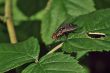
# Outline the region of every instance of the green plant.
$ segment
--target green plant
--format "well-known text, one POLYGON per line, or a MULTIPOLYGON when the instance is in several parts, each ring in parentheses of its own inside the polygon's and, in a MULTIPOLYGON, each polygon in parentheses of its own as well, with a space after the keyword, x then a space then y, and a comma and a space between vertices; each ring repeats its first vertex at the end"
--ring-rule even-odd
POLYGON ((89 72, 88 68, 84 65, 79 63, 80 59, 86 54, 89 52, 95 51, 99 51, 101 52, 110 50, 110 31, 109 33, 110 27, 110 20, 109 22, 110 14, 110 10, 108 5, 99 5, 97 4, 102 4, 101 1, 95 0, 65 0, 51 0, 47 1, 45 0, 43 3, 43 0, 35 0, 29 1, 25 0, 0 0, 0 20, 1 18, 0 25, 0 72, 3 73, 15 68, 17 73, 89 73, 89 72), (51 37, 52 35, 55 31, 63 22, 66 23, 72 23, 77 25, 78 27, 75 33, 71 33, 68 35, 68 39, 65 38, 65 36, 60 37, 57 41, 52 39, 51 37), (105 37, 101 38, 91 38, 87 33, 90 32, 99 32, 105 34, 105 37), (71 55, 72 53, 76 53, 76 56, 71 55), (45 51, 46 48, 49 52, 45 51), (27 2, 24 6, 24 1, 25 3, 27 1, 27 2), (9 44, 9 39, 10 41, 11 44, 9 44), (28 7, 29 4, 33 4, 29 6, 28 7), (8 39, 8 35, 9 33, 9 37, 8 39), (43 50, 43 52, 41 51, 39 50, 43 50), (2 11, 5 10, 5 12, 2 11), (105 9, 102 8, 107 8, 105 9), (25 66, 22 65, 27 65, 25 66))

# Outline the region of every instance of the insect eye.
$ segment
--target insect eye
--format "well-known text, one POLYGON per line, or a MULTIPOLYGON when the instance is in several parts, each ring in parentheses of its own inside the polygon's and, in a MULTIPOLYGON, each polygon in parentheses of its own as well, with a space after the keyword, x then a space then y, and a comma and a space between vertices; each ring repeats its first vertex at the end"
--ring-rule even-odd
POLYGON ((52 39, 57 39, 57 35, 58 34, 54 33, 53 32, 52 39))

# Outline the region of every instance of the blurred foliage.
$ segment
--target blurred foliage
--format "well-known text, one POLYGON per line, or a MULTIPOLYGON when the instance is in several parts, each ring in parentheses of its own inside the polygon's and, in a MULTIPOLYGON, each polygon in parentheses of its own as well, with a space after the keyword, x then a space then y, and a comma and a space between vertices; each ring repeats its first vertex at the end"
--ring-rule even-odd
POLYGON ((9 38, 5 24, 3 22, 1 23, 0 24, 0 43, 2 43, 9 42, 9 38))
MULTIPOLYGON (((29 60, 35 61, 36 57, 38 61, 38 55, 39 57, 44 56, 41 54, 44 53, 45 49, 50 48, 50 46, 46 46, 49 44, 53 46, 57 42, 52 43, 53 41, 51 37, 53 33, 63 22, 72 22, 76 24, 83 29, 79 29, 77 33, 71 33, 69 36, 70 40, 64 38, 65 41, 63 47, 62 47, 64 52, 76 52, 77 50, 77 59, 78 59, 83 56, 86 52, 91 51, 100 51, 104 50, 108 51, 110 47, 109 44, 110 42, 108 36, 110 36, 109 28, 110 24, 109 26, 110 21, 107 20, 110 18, 110 9, 106 9, 106 8, 110 8, 110 0, 61 0, 12 0, 12 10, 14 25, 17 37, 19 43, 15 45, 7 44, 1 44, 0 49, 0 60, 0 65, 2 65, 5 67, 0 66, 0 70, 3 72, 19 66, 25 63, 29 63, 28 59, 29 60), (90 31, 98 32, 102 32, 106 34, 107 38, 98 39, 96 40, 90 39, 90 37, 88 37, 87 32, 92 32, 90 31), (40 56, 39 55, 39 45, 40 45, 41 47, 40 56), (35 37, 28 40, 25 40, 32 36, 35 37), (42 49, 42 43, 45 43, 46 45, 43 44, 43 48, 42 49), (36 37, 39 41, 37 42, 36 37), (97 10, 99 9, 104 9, 102 10, 97 10), (9 59, 7 61, 7 58, 11 58, 9 59), (26 58, 22 57, 26 56, 26 58), (13 65, 13 63, 15 64, 17 65, 13 65), (38 43, 39 42, 41 43, 39 44, 38 43), (69 19, 72 18, 71 20, 69 19), (21 58, 23 59, 18 59, 21 58)), ((39 70, 39 72, 42 71, 39 65, 40 63, 42 68, 43 66, 45 70, 49 70, 50 73, 51 71, 53 66, 55 66, 57 71, 60 72, 60 68, 64 68, 68 70, 68 72, 75 71, 84 72, 81 70, 84 70, 83 67, 78 64, 77 61, 69 56, 62 54, 57 54, 59 53, 51 55, 47 55, 40 59, 39 64, 35 64, 35 63, 29 65, 23 72, 24 73, 33 73, 32 69, 36 70, 35 71, 39 70), (79 70, 75 69, 78 67, 79 70), (66 65, 66 66, 63 65, 67 64, 66 65), (68 68, 65 67, 68 66, 68 68), (56 61, 55 63, 53 62, 56 61)), ((0 43, 9 43, 9 37, 6 25, 6 23, 0 20, 0 43)), ((4 16, 4 12, 5 0, 0 0, 0 16, 4 16)), ((22 70, 22 67, 19 67, 17 71, 22 70)))
POLYGON ((43 9, 45 6, 47 2, 47 0, 30 0, 32 1, 26 0, 17 0, 17 5, 20 11, 24 14, 29 17, 35 14, 39 11, 43 9), (24 4, 25 2, 25 6, 24 4))
POLYGON ((4 0, 0 0, 0 16, 4 14, 4 0))
MULTIPOLYGON (((37 14, 40 10, 44 9, 47 3, 47 0, 30 0, 32 1, 26 0, 13 0, 13 7, 12 5, 13 9, 13 15, 15 28, 17 36, 17 38, 19 42, 22 41, 26 40, 27 39, 32 36, 37 37, 41 43, 40 33, 41 23, 42 22, 38 21, 35 17, 32 21, 30 18, 31 17, 35 14, 37 14)), ((1 44, 3 42, 9 42, 9 38, 6 26, 5 26, 6 24, 1 21, 0 22, 0 33, 1 31, 0 36, 0 40, 1 44)), ((4 14, 4 1, 6 0, 0 0, 0 16, 3 16, 4 14)))
MULTIPOLYGON (((15 24, 16 25, 20 25, 18 24, 22 21, 28 21, 29 20, 30 22, 31 18, 29 18, 36 14, 41 10, 44 9, 47 3, 47 0, 30 0, 32 1, 26 0, 13 0, 13 16, 15 24), (25 2, 25 6, 24 4, 25 2)), ((35 20, 37 19, 32 19, 35 20)))
POLYGON ((41 41, 40 34, 40 29, 41 25, 39 24, 42 22, 38 21, 22 21, 19 26, 14 27, 16 28, 16 32, 19 43, 21 41, 23 41, 27 39, 32 36, 33 36, 39 39, 39 41, 41 41))
POLYGON ((94 0, 96 9, 101 9, 110 8, 110 0, 94 0))

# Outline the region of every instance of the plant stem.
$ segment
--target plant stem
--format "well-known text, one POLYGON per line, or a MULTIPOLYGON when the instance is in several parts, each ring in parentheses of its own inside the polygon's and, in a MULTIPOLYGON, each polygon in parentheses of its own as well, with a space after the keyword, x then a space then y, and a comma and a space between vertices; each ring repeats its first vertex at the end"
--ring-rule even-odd
POLYGON ((13 43, 17 43, 17 40, 14 27, 12 17, 12 0, 5 0, 5 17, 7 18, 6 22, 7 28, 9 34, 10 42, 13 43))
POLYGON ((3 20, 3 16, 0 16, 0 20, 4 21, 3 20))
POLYGON ((63 42, 61 43, 55 47, 50 51, 46 54, 48 55, 54 52, 60 48, 63 44, 65 42, 63 42))
MULTIPOLYGON (((64 42, 61 43, 55 47, 50 51, 45 55, 47 55, 51 54, 55 52, 57 50, 62 46, 64 42)), ((38 63, 38 58, 36 58, 35 63, 38 63)))

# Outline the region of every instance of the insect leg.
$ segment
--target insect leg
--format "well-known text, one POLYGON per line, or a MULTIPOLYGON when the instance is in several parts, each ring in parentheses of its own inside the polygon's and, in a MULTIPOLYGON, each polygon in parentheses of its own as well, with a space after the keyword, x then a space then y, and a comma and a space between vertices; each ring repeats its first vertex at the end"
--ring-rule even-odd
POLYGON ((68 35, 70 34, 66 33, 63 35, 66 37, 66 41, 68 39, 68 35))

